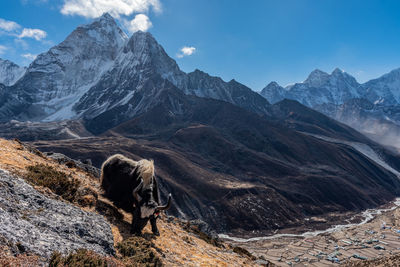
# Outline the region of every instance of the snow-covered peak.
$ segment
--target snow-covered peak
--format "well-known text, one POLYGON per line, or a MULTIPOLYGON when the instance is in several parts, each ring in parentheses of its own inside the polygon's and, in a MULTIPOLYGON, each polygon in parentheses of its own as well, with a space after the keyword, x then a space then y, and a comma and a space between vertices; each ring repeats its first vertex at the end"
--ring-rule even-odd
MULTIPOLYGON (((382 80, 389 81, 394 82, 392 81, 400 80, 400 68, 396 68, 398 69, 395 69, 386 74, 383 75, 377 79, 374 80, 382 80)), ((372 81, 374 81, 373 79, 372 81)))
POLYGON ((303 83, 299 83, 283 88, 276 84, 271 83, 260 93, 272 103, 276 102, 285 98, 296 100, 310 107, 314 107, 325 104, 341 104, 350 99, 360 97, 361 88, 355 78, 338 68, 337 68, 330 74, 318 69, 311 72, 308 77, 303 83))
POLYGON ((265 88, 264 87, 260 93, 262 96, 266 98, 269 102, 273 104, 282 100, 285 98, 285 89, 276 82, 275 81, 271 81, 265 88))
POLYGON ((152 35, 148 32, 137 31, 130 37, 128 42, 124 49, 124 52, 128 52, 129 49, 133 53, 137 54, 145 52, 146 54, 151 53, 156 53, 160 51, 161 49, 160 45, 157 42, 152 35))
POLYGON ((123 49, 123 53, 121 53, 116 61, 115 66, 116 68, 125 69, 131 69, 129 70, 133 75, 139 68, 153 71, 158 74, 163 78, 167 79, 175 85, 177 86, 181 86, 183 81, 181 76, 184 74, 179 68, 175 60, 169 57, 163 48, 149 32, 136 31, 131 37, 123 49))
POLYGON ((341 75, 345 73, 345 71, 343 71, 343 70, 339 68, 335 68, 332 72, 331 75, 336 75, 334 76, 339 75, 341 75))
POLYGON ((104 14, 90 23, 80 26, 69 35, 66 40, 75 38, 76 37, 83 37, 81 34, 87 35, 84 37, 90 38, 98 42, 116 43, 120 47, 122 47, 128 39, 128 36, 121 30, 112 16, 105 12, 104 14))
POLYGON ((106 12, 101 15, 101 16, 94 20, 94 22, 97 21, 103 21, 107 22, 107 21, 111 23, 115 22, 114 18, 107 12, 106 12))
POLYGON ((308 77, 303 83, 313 87, 318 87, 325 83, 329 78, 329 74, 318 69, 316 69, 310 73, 308 77))
POLYGON ((88 24, 79 26, 62 42, 48 51, 39 55, 31 64, 26 73, 15 85, 15 90, 23 92, 29 92, 28 99, 34 99, 32 104, 37 112, 31 119, 31 114, 23 115, 30 119, 39 120, 58 120, 74 118, 76 114, 72 110, 73 105, 94 85, 98 82, 100 78, 105 72, 111 68, 115 60, 126 43, 128 39, 126 35, 118 26, 113 18, 107 13, 88 24))
POLYGON ((351 83, 356 83, 358 84, 355 78, 351 75, 346 72, 345 71, 338 68, 337 68, 330 74, 332 80, 332 76, 333 77, 337 79, 341 79, 346 80, 351 83))
POLYGON ((14 63, 8 60, 4 60, 0 58, 0 83, 9 86, 13 85, 17 80, 21 78, 24 73, 25 73, 26 69, 25 67, 21 67, 14 63))
POLYGON ((391 71, 392 72, 387 73, 376 79, 371 80, 363 84, 368 98, 371 102, 376 103, 380 103, 385 105, 400 104, 400 68, 399 68, 391 71))
POLYGON ((271 82, 265 87, 270 88, 281 88, 281 87, 277 82, 273 81, 271 82))
POLYGON ((305 85, 309 87, 313 87, 317 88, 326 87, 324 88, 330 87, 331 90, 336 91, 336 86, 343 87, 358 87, 359 85, 354 77, 349 74, 338 68, 336 68, 329 74, 318 69, 314 70, 303 83, 305 85))

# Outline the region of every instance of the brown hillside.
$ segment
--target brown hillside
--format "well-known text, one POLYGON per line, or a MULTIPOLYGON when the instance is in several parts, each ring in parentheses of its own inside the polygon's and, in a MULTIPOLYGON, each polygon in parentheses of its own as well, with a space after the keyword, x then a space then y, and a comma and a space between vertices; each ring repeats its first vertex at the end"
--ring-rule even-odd
MULTIPOLYGON (((143 237, 132 238, 129 233, 131 215, 117 209, 106 199, 102 197, 97 179, 81 170, 72 166, 60 165, 53 160, 46 157, 35 149, 19 142, 0 139, 0 169, 6 170, 19 176, 27 175, 27 167, 42 164, 51 166, 57 170, 66 174, 79 181, 78 194, 80 198, 88 198, 92 200, 87 202, 75 200, 73 204, 85 210, 101 214, 106 217, 112 228, 117 253, 115 257, 105 257, 86 252, 81 252, 69 258, 79 263, 78 258, 88 254, 91 259, 101 259, 113 266, 136 265, 140 266, 139 262, 145 258, 136 258, 149 253, 151 259, 160 259, 162 263, 167 266, 250 266, 258 265, 248 256, 243 256, 233 252, 234 248, 211 239, 194 227, 172 217, 163 216, 159 222, 161 237, 155 237, 150 233, 150 229, 146 226, 143 237), (143 251, 140 255, 129 257, 129 244, 135 247, 136 251, 143 251), (81 192, 89 192, 86 196, 81 192)), ((13 252, 13 243, 8 246, 1 246, 0 266, 23 266, 27 264, 37 265, 39 257, 28 252, 22 253, 13 252)), ((62 199, 53 193, 50 189, 39 186, 34 187, 41 192, 56 199, 62 199)), ((56 255, 51 259, 55 262, 60 262, 64 260, 61 255, 56 255)))

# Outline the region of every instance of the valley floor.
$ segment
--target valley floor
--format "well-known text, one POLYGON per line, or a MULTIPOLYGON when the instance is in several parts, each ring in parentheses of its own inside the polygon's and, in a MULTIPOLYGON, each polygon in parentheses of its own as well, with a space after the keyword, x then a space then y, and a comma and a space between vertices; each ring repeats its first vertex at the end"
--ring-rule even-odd
POLYGON ((345 228, 340 228, 335 231, 329 231, 316 235, 311 234, 287 236, 289 235, 276 235, 276 238, 256 240, 255 239, 231 241, 228 241, 235 245, 239 245, 247 249, 257 257, 263 258, 279 266, 324 266, 344 264, 350 266, 399 266, 400 252, 400 207, 392 203, 390 207, 382 207, 382 210, 377 212, 373 219, 363 224, 355 225, 345 228))

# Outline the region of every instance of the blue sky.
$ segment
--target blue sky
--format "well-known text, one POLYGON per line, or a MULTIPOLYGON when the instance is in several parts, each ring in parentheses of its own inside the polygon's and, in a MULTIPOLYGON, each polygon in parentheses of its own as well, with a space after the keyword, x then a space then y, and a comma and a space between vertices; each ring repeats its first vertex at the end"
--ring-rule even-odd
POLYGON ((104 10, 110 11, 128 34, 136 29, 145 29, 151 32, 171 57, 175 59, 183 70, 188 72, 197 68, 215 76, 220 76, 225 80, 235 79, 255 90, 260 90, 271 81, 276 81, 282 85, 304 80, 310 72, 316 68, 329 72, 338 67, 353 75, 361 82, 377 77, 400 66, 400 1, 316 0, 254 0, 250 1, 226 0, 111 0, 108 5, 102 5, 100 0, 1 0, 0 6, 0 57, 11 60, 22 65, 29 64, 33 56, 43 52, 60 42, 80 24, 87 23, 104 10), (186 46, 186 54, 179 50, 186 46))

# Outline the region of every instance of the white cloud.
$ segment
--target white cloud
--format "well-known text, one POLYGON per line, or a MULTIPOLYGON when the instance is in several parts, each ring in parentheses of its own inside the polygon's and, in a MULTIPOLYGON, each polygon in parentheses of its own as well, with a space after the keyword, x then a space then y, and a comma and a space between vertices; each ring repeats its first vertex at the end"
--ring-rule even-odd
POLYGON ((8 48, 2 45, 0 45, 0 54, 3 54, 7 49, 8 48))
POLYGON ((37 55, 36 55, 29 53, 25 53, 27 54, 22 54, 21 56, 27 59, 32 60, 32 61, 36 59, 37 55))
POLYGON ((177 54, 178 59, 179 58, 183 58, 185 56, 189 56, 193 54, 196 50, 196 48, 192 46, 191 47, 185 46, 182 49, 181 47, 180 53, 177 54))
POLYGON ((33 38, 38 41, 46 37, 47 35, 48 34, 44 31, 39 29, 36 29, 24 28, 21 34, 17 36, 20 38, 28 37, 29 38, 33 38))
POLYGON ((125 19, 124 24, 126 28, 127 28, 129 32, 133 33, 140 30, 141 31, 147 31, 151 26, 152 28, 152 23, 148 17, 149 16, 147 16, 143 14, 137 14, 134 19, 130 21, 126 21, 125 19))
POLYGON ((8 21, 1 18, 0 19, 0 29, 4 30, 5 31, 10 32, 19 29, 21 26, 17 23, 12 21, 8 21))
POLYGON ((64 0, 64 4, 60 12, 65 15, 78 15, 89 18, 95 18, 100 16, 106 12, 110 13, 114 17, 119 19, 121 15, 128 16, 134 13, 148 12, 151 7, 155 12, 161 12, 161 5, 159 0, 64 0))
POLYGON ((0 18, 0 35, 4 34, 8 36, 18 37, 18 38, 14 40, 18 43, 22 44, 23 47, 26 47, 28 45, 20 39, 23 38, 32 38, 38 41, 43 39, 47 36, 46 32, 40 29, 23 28, 21 32, 20 29, 23 27, 17 23, 13 21, 10 21, 0 18))

